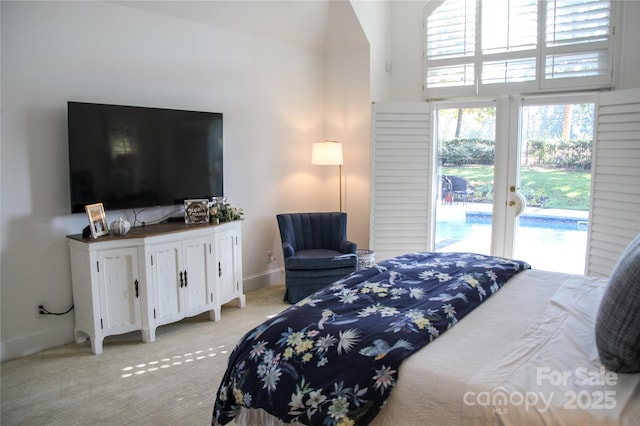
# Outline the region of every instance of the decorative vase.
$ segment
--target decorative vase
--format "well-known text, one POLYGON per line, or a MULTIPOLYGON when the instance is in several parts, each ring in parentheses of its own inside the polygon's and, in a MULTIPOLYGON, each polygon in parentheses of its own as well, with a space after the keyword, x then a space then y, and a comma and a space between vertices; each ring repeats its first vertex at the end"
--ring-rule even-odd
POLYGON ((124 218, 119 217, 118 220, 112 222, 110 226, 110 230, 112 231, 114 235, 122 236, 129 232, 130 228, 131 230, 131 225, 129 221, 122 219, 124 218))

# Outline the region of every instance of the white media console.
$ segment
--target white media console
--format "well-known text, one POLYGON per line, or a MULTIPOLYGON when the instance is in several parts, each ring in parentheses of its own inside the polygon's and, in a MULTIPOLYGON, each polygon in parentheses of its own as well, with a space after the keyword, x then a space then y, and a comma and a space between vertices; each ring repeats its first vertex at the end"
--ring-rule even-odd
POLYGON ((93 354, 102 354, 104 337, 141 330, 143 342, 154 342, 156 327, 209 311, 211 320, 220 320, 221 305, 236 299, 239 307, 245 307, 245 297, 243 293, 242 272, 241 220, 219 224, 200 224, 166 223, 133 228, 126 236, 107 236, 96 239, 84 239, 80 234, 67 236, 70 248, 73 297, 75 312, 75 338, 78 344, 90 338, 93 354))

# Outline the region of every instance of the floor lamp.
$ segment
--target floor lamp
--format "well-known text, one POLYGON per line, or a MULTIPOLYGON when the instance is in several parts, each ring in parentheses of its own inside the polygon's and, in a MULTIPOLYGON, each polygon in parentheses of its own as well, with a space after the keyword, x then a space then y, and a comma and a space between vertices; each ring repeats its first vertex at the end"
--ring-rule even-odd
POLYGON ((342 169, 343 160, 342 143, 336 141, 327 140, 323 142, 313 143, 312 148, 312 159, 311 163, 315 165, 339 165, 339 180, 340 212, 342 212, 342 169))

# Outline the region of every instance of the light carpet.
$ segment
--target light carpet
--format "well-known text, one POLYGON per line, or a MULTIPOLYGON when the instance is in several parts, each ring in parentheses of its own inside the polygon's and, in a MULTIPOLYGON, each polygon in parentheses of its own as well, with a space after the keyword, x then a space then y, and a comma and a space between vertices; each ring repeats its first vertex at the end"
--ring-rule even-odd
POLYGON ((210 425, 215 395, 227 365, 228 356, 240 338, 250 329, 289 306, 283 299, 284 286, 278 285, 247 292, 247 303, 245 309, 239 309, 233 303, 222 307, 221 321, 213 322, 205 314, 160 327, 156 331, 156 342, 142 344, 140 331, 105 338, 103 354, 93 355, 88 341, 81 344, 72 343, 31 355, 2 363, 0 367, 1 395, 1 422, 3 426, 20 425, 210 425))

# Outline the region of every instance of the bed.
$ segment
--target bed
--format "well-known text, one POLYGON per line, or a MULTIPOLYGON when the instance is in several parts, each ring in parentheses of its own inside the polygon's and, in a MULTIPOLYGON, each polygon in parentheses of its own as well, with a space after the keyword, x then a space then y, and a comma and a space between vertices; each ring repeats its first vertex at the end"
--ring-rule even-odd
MULTIPOLYGON (((245 334, 230 357, 229 365, 216 396, 212 424, 225 424, 232 421, 248 425, 322 424, 420 425, 553 424, 640 424, 640 373, 617 373, 603 366, 595 341, 595 329, 601 300, 610 280, 531 269, 525 262, 469 253, 409 253, 348 276, 295 305, 245 334), (354 298, 367 299, 360 306, 354 298)), ((630 305, 638 318, 638 302, 630 305)), ((640 260, 640 238, 636 255, 640 260)), ((633 279, 640 280, 640 272, 633 279)))

